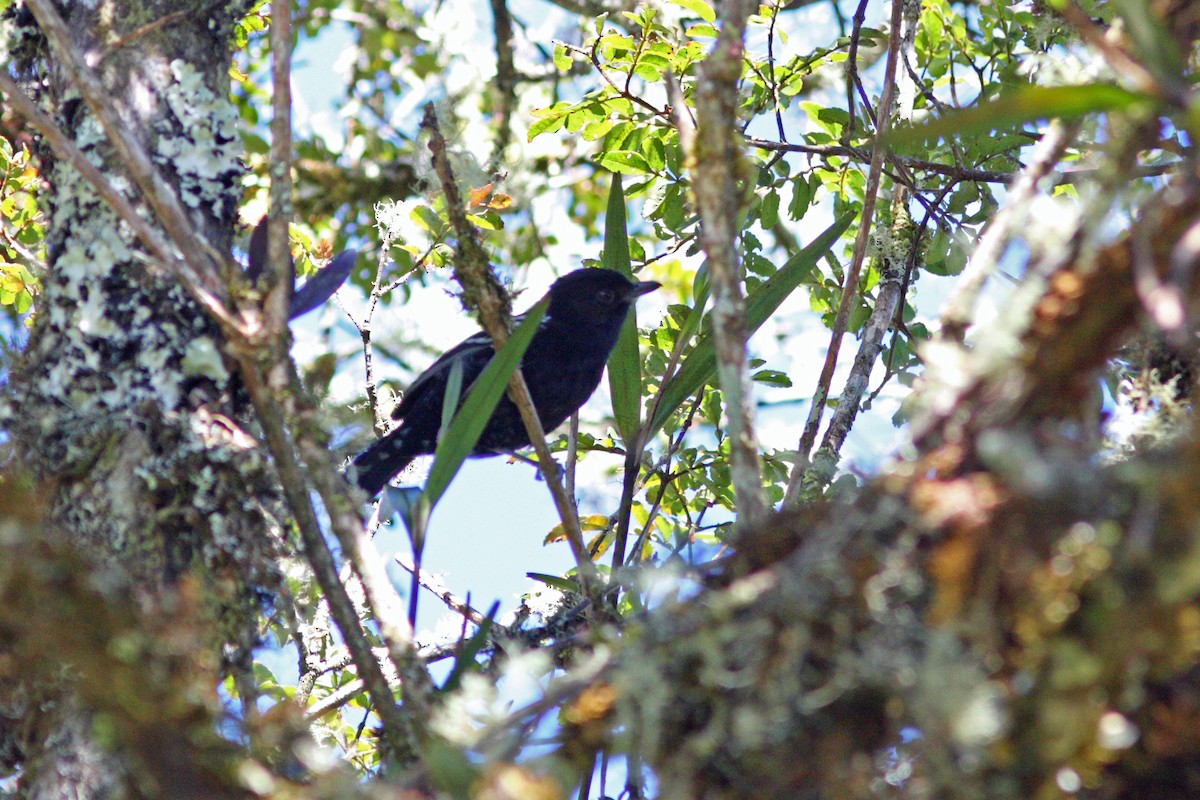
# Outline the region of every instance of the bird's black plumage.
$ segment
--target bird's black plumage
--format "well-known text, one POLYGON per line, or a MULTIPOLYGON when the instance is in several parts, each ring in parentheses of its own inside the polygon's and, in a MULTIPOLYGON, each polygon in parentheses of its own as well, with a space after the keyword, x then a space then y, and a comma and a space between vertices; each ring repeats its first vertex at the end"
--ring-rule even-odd
MULTIPOLYGON (((633 282, 613 270, 581 268, 558 279, 550 288, 548 308, 522 359, 521 368, 543 428, 549 432, 560 425, 589 398, 597 386, 629 310, 638 297, 661 286, 655 282, 633 282)), ((496 353, 490 336, 480 331, 446 352, 412 383, 392 415, 402 423, 353 460, 353 480, 368 493, 376 494, 417 456, 434 452, 451 365, 458 360, 462 365, 462 396, 496 353)), ((531 444, 516 406, 504 395, 495 409, 472 454, 482 456, 510 452, 531 444)))

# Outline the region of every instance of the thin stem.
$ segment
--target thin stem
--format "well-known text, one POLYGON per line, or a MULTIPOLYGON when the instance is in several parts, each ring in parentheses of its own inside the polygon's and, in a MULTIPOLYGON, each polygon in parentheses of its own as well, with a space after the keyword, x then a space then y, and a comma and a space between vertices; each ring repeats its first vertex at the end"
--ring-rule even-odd
POLYGON ((843 282, 841 299, 831 332, 830 343, 813 398, 809 416, 798 447, 798 457, 790 476, 784 499, 784 507, 795 506, 799 501, 804 477, 808 467, 830 388, 840 349, 841 341, 846 330, 852 305, 858 294, 858 283, 871 232, 874 212, 879 190, 885 151, 884 142, 890 121, 901 37, 903 1, 893 0, 888 52, 879 110, 876 116, 877 126, 858 233, 851 262, 843 282))
MULTIPOLYGON (((427 572, 420 572, 418 585, 424 588, 439 599, 450 609, 475 625, 483 625, 487 620, 485 615, 472 607, 468 601, 456 595, 436 576, 427 572)), ((395 560, 397 564, 414 576, 418 574, 416 562, 403 553, 396 553, 395 560)))

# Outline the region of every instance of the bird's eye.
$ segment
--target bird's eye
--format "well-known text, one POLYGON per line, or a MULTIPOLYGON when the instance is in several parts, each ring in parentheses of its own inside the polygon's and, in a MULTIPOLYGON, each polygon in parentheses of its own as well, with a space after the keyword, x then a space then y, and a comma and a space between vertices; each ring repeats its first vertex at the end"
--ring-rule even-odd
POLYGON ((613 303, 615 299, 614 291, 605 289, 597 293, 597 298, 601 304, 609 304, 613 303))

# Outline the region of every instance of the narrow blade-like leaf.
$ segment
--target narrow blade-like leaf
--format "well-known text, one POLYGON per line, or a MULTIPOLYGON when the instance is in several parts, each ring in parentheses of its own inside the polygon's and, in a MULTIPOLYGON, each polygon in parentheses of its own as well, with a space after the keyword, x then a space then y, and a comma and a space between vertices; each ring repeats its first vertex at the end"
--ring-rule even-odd
POLYGON ((464 461, 471 454, 493 411, 503 395, 509 380, 519 363, 546 311, 548 300, 543 299, 525 314, 525 318, 513 332, 509 339, 470 387, 463 403, 439 441, 436 449, 434 462, 423 495, 428 498, 430 511, 442 496, 464 461))
MULTIPOLYGON (((622 327, 617 343, 608 360, 608 377, 614 418, 618 432, 624 444, 629 447, 639 428, 641 400, 641 365, 638 352, 636 310, 632 308, 622 327)), ((631 260, 628 244, 626 209, 621 176, 613 173, 606 215, 603 266, 632 278, 631 260)))
MULTIPOLYGON (((746 323, 748 334, 754 333, 779 307, 813 270, 818 262, 838 240, 856 215, 848 211, 792 258, 763 284, 746 298, 746 323)), ((702 335, 683 361, 674 378, 662 387, 662 396, 646 436, 651 436, 663 426, 670 415, 714 377, 716 372, 716 359, 714 342, 710 333, 702 335)))
POLYGON ((1127 109, 1150 102, 1148 97, 1111 84, 1097 83, 1077 86, 1025 86, 1005 92, 976 106, 952 111, 926 122, 896 127, 888 135, 887 140, 890 145, 918 144, 931 139, 946 137, 958 140, 987 133, 997 129, 1013 127, 1039 119, 1069 119, 1093 113, 1127 109))
POLYGON ((475 657, 486 644, 500 605, 499 601, 495 601, 490 608, 475 634, 467 641, 456 659, 451 673, 441 687, 443 693, 451 692, 457 689, 466 670, 476 666, 475 657))

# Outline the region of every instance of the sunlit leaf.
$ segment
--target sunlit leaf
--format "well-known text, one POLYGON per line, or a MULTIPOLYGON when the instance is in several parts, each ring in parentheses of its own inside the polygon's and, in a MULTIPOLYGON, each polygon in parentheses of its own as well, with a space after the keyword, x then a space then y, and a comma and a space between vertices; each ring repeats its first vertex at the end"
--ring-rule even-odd
POLYGON ((1097 83, 1077 86, 1059 86, 1053 87, 1031 86, 1011 90, 977 106, 949 112, 928 122, 897 127, 888 135, 888 142, 893 145, 914 144, 941 137, 960 139, 1041 119, 1072 118, 1098 112, 1129 111, 1152 102, 1147 96, 1110 84, 1097 83))

